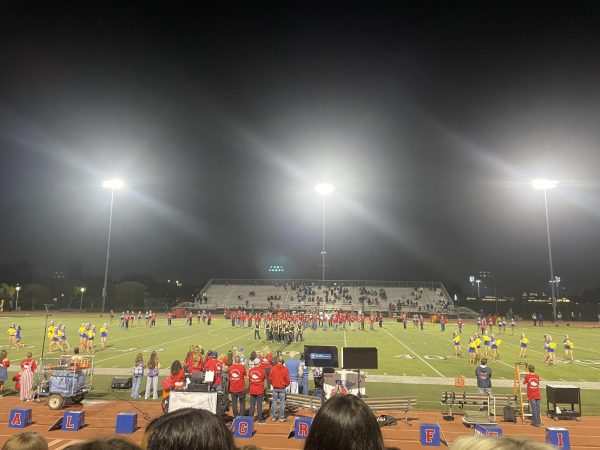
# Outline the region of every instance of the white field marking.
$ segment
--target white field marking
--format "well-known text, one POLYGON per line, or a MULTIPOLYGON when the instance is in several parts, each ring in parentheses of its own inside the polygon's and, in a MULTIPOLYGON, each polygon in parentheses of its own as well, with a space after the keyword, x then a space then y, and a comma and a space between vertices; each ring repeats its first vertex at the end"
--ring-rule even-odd
POLYGON ((408 350, 412 353, 424 363, 440 376, 445 377, 441 372, 436 369, 413 350, 410 348, 403 342, 398 338, 392 334, 386 329, 383 330, 387 333, 394 339, 402 345, 408 350))
MULTIPOLYGON (((600 370, 600 368, 585 364, 577 362, 578 361, 573 361, 570 363, 579 365, 587 368, 591 368, 596 370, 600 370)), ((544 354, 541 351, 532 349, 528 347, 527 350, 528 354, 530 352, 540 353, 538 354, 544 354)), ((503 344, 509 345, 514 347, 521 348, 517 345, 508 343, 509 342, 503 342, 503 344)))
POLYGON ((344 333, 344 347, 347 347, 346 332, 345 330, 344 333))
POLYGON ((426 375, 424 374, 421 375, 424 377, 426 377, 426 375))
MULTIPOLYGON (((428 333, 433 336, 437 337, 445 341, 449 345, 451 345, 451 343, 445 338, 441 336, 440 336, 436 333, 434 333, 430 331, 425 331, 428 333)), ((514 366, 504 362, 500 360, 492 361, 493 362, 497 362, 502 364, 510 368, 514 369, 514 366)))
MULTIPOLYGON (((98 359, 94 361, 94 365, 95 365, 100 362, 119 357, 132 353, 138 350, 138 348, 136 348, 132 351, 126 352, 115 355, 102 359, 98 359)), ((171 343, 179 341, 186 339, 190 339, 195 338, 200 335, 205 333, 199 333, 197 334, 190 335, 188 336, 184 336, 180 338, 168 341, 171 343)), ((225 327, 221 329, 224 329, 228 327, 225 327)))

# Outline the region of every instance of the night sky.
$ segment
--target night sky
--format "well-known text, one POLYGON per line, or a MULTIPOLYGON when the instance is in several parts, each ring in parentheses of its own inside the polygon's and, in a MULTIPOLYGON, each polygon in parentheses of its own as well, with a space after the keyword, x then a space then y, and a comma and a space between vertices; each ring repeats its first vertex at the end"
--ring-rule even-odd
POLYGON ((0 197, 1 263, 31 262, 38 273, 49 274, 79 261, 88 273, 103 274, 111 194, 99 185, 115 174, 126 180, 127 188, 115 194, 110 276, 145 272, 159 279, 176 278, 193 284, 212 277, 266 277, 265 265, 284 263, 289 277, 320 277, 321 200, 313 188, 320 181, 332 182, 337 191, 326 200, 327 278, 350 279, 463 281, 480 270, 493 271, 503 292, 543 288, 549 278, 543 192, 533 190, 528 181, 541 176, 561 181, 558 189, 548 192, 555 272, 571 292, 599 285, 600 237, 600 3, 475 1, 365 2, 361 4, 289 1, 212 2, 194 9, 171 1, 152 7, 143 2, 4 2, 0 8, 0 197))

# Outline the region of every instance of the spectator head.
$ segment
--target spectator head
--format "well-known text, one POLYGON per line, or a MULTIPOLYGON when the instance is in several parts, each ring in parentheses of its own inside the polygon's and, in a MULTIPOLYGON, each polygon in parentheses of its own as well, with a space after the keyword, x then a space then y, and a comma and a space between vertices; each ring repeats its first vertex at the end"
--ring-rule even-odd
POLYGON ((284 359, 282 355, 279 355, 277 358, 277 362, 278 364, 282 364, 284 363, 284 359))
POLYGON ((527 438, 519 437, 510 437, 506 436, 492 439, 478 436, 466 436, 458 439, 450 446, 450 450, 551 450, 556 449, 549 445, 531 440, 527 438))
POLYGON ((531 363, 528 367, 528 369, 530 373, 534 373, 535 372, 535 368, 533 364, 532 366, 531 363))
POLYGON ((181 449, 192 450, 235 450, 235 446, 232 433, 221 418, 210 412, 200 409, 184 408, 154 419, 147 425, 141 445, 148 450, 177 450, 181 449))
POLYGON ((383 438, 375 416, 369 407, 361 400, 353 395, 336 395, 324 403, 317 413, 312 424, 303 450, 316 450, 325 448, 329 450, 384 450, 383 438))
POLYGON ((71 445, 65 448, 65 450, 142 450, 137 444, 123 438, 117 437, 112 437, 110 438, 101 438, 71 445))
POLYGON ((177 375, 183 368, 180 361, 178 360, 176 360, 172 362, 170 370, 171 370, 171 375, 177 375))
POLYGON ((240 356, 235 356, 234 360, 235 364, 240 364, 241 359, 240 356))
POLYGON ((48 450, 48 444, 45 438, 41 435, 35 432, 24 432, 10 437, 5 443, 2 448, 2 450, 48 450))
POLYGON ((484 358, 481 358, 481 365, 483 366, 487 365, 488 359, 486 357, 482 357, 484 358))
POLYGON ((30 352, 27 353, 27 358, 32 358, 32 353, 30 352))
POLYGON ((253 362, 254 366, 257 367, 261 364, 261 362, 259 358, 255 358, 253 362))
POLYGON ((73 353, 76 355, 80 353, 80 349, 77 347, 76 346, 73 350, 73 353))

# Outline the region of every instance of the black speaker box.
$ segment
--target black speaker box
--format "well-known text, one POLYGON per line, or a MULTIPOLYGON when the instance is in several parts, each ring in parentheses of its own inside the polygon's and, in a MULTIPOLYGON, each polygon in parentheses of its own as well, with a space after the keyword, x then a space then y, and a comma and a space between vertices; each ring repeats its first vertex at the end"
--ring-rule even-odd
POLYGON ((114 377, 111 383, 111 388, 115 390, 120 390, 131 389, 132 387, 132 377, 114 377))

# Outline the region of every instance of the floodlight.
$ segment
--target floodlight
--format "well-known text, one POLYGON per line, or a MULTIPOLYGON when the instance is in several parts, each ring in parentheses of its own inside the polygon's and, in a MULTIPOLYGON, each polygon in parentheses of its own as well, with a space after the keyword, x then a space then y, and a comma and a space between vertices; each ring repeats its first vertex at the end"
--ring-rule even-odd
POLYGON ((115 190, 119 190, 123 188, 124 184, 123 180, 117 178, 113 178, 113 179, 103 181, 102 183, 102 187, 108 189, 115 190))
POLYGON ((556 188, 559 182, 555 180, 551 180, 543 178, 538 178, 531 181, 532 186, 537 190, 547 190, 556 188))
POLYGON ((333 192, 334 188, 331 184, 325 183, 321 183, 316 186, 315 185, 315 189, 319 195, 323 196, 327 196, 333 192))

